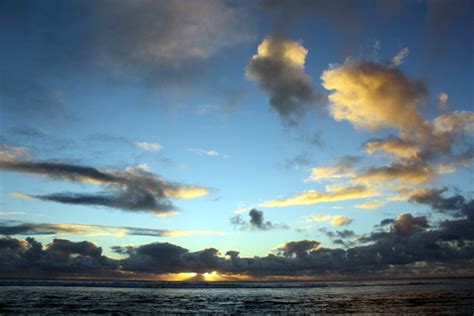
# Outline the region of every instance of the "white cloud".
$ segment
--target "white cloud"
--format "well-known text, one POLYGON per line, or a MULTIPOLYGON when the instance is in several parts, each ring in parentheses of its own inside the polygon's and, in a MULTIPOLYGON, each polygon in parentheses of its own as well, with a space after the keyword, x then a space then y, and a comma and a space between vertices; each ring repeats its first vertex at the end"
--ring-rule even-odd
POLYGON ((192 152, 202 156, 215 157, 230 158, 230 156, 225 154, 223 154, 215 150, 209 150, 198 148, 189 148, 188 150, 192 152))
POLYGON ((134 143, 136 147, 146 151, 153 152, 157 152, 161 150, 162 149, 162 145, 158 143, 154 143, 148 142, 142 141, 144 142, 136 142, 134 143))
POLYGON ((393 57, 392 61, 392 65, 396 67, 402 64, 408 56, 409 55, 409 51, 408 47, 406 47, 402 49, 393 57))

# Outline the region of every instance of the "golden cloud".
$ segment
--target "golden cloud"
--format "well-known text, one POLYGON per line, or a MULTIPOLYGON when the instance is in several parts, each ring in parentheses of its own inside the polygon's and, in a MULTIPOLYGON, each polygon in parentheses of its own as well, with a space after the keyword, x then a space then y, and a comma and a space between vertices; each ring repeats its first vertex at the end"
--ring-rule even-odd
POLYGON ((184 199, 190 199, 203 196, 208 194, 209 193, 208 189, 204 187, 194 186, 180 186, 178 187, 167 187, 163 189, 164 193, 166 197, 184 199))
POLYGON ((355 205, 356 208, 368 209, 372 209, 377 208, 385 204, 387 202, 381 201, 370 201, 372 202, 367 202, 355 205))
POLYGON ((374 129, 386 126, 394 127, 403 130, 415 130, 425 125, 424 121, 417 111, 424 99, 425 89, 421 84, 409 81, 399 70, 372 63, 349 61, 340 66, 332 67, 322 73, 323 87, 333 91, 329 96, 332 116, 337 120, 347 120, 357 127, 374 129))
POLYGON ((354 177, 356 175, 349 166, 341 165, 331 166, 315 167, 311 169, 311 175, 305 180, 306 182, 313 181, 318 181, 328 179, 337 179, 350 177, 354 177))
POLYGON ((420 151, 418 147, 403 140, 396 138, 391 138, 387 139, 370 141, 365 144, 365 150, 370 154, 380 151, 385 152, 391 154, 396 157, 406 159, 415 158, 419 155, 420 151))
POLYGON ((252 57, 253 59, 262 58, 274 58, 285 61, 299 68, 303 68, 308 51, 299 43, 294 41, 282 39, 267 38, 259 45, 257 50, 258 54, 257 54, 252 57))
POLYGON ((331 224, 334 226, 340 226, 349 224, 352 220, 349 217, 340 215, 336 215, 335 217, 334 215, 331 221, 331 224))
POLYGON ((376 196, 380 194, 373 191, 368 187, 361 185, 348 187, 340 186, 326 186, 326 192, 320 192, 313 190, 304 191, 295 195, 295 196, 286 198, 273 200, 261 203, 259 206, 266 207, 280 207, 298 205, 305 205, 325 202, 329 202, 364 198, 376 196))
POLYGON ((421 161, 409 161, 401 163, 396 162, 386 166, 370 168, 358 176, 353 180, 356 183, 361 183, 371 187, 380 185, 393 184, 397 185, 399 189, 406 187, 407 184, 416 185, 425 183, 433 179, 437 172, 428 164, 421 161))
POLYGON ((340 226, 349 224, 352 220, 352 219, 346 216, 340 215, 319 214, 315 215, 313 215, 307 218, 307 221, 320 222, 329 222, 334 226, 340 226))
POLYGON ((330 221, 332 217, 331 215, 327 215, 320 214, 316 215, 310 216, 310 219, 311 221, 320 222, 330 221))

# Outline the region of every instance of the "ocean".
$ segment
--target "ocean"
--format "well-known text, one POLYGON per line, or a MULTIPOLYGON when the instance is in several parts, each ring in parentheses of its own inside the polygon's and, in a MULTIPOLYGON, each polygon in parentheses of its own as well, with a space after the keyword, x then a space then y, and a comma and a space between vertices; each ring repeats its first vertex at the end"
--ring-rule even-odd
POLYGON ((474 279, 424 279, 417 280, 344 281, 332 282, 188 282, 181 283, 171 282, 88 281, 30 280, 0 280, 0 314, 105 314, 125 315, 130 314, 174 314, 191 313, 240 314, 319 314, 323 313, 336 314, 354 313, 381 314, 412 314, 445 315, 459 314, 474 315, 474 279))

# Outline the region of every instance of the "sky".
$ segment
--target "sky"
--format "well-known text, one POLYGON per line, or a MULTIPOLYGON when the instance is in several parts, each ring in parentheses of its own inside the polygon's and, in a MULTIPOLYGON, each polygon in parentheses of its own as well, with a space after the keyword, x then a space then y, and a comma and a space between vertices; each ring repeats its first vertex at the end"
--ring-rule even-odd
POLYGON ((17 1, 0 1, 0 277, 103 278, 161 280, 267 280, 474 275, 473 109, 473 3, 464 0, 396 1, 307 1, 127 0, 17 1))

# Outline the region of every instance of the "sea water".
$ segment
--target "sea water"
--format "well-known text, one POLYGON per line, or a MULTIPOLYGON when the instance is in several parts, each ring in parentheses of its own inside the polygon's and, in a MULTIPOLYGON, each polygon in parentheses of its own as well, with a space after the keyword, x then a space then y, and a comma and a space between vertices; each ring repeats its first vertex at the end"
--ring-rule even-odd
POLYGON ((191 282, 186 283, 168 282, 89 281, 69 281, 11 280, 0 280, 0 314, 117 314, 173 314, 188 313, 249 314, 316 314, 323 313, 340 314, 345 313, 416 314, 461 314, 474 315, 474 279, 430 279, 425 280, 342 281, 336 282, 191 282))

